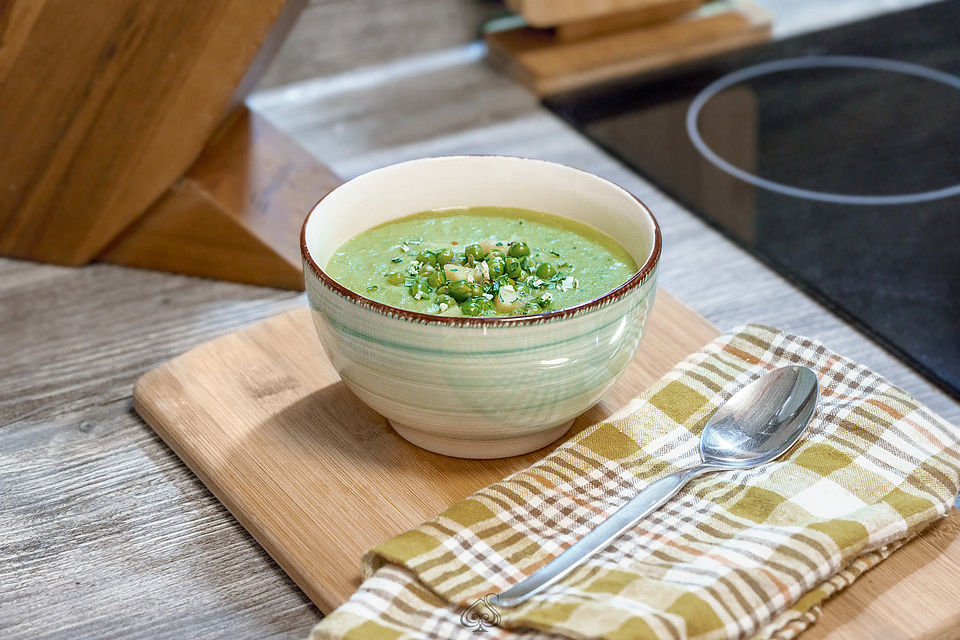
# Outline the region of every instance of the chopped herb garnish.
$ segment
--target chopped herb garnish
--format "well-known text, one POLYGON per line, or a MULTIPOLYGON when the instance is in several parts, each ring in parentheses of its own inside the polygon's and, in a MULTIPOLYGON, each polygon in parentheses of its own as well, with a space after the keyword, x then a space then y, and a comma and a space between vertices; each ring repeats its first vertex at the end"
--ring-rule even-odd
MULTIPOLYGON (((398 285, 404 285, 413 299, 429 306, 429 313, 443 313, 449 309, 470 316, 538 313, 553 306, 556 298, 566 300, 567 292, 580 286, 573 276, 574 266, 562 258, 560 251, 530 244, 517 232, 517 238, 498 240, 494 238, 451 240, 435 245, 421 236, 402 240, 391 248, 389 254, 380 258, 388 268, 380 276, 385 284, 364 284, 357 290, 371 292, 384 291, 398 285), (405 254, 393 253, 397 248, 405 254)), ((571 245, 562 244, 564 250, 569 252, 571 245)))

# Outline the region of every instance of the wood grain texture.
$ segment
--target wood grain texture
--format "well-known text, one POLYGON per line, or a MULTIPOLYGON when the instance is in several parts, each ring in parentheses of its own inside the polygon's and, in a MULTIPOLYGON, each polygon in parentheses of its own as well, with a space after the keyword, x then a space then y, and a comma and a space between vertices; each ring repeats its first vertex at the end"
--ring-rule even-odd
POLYGON ((264 58, 255 59, 259 47, 266 42, 268 54, 293 23, 289 13, 284 13, 285 0, 204 2, 123 0, 83 3, 55 0, 8 0, 0 5, 0 105, 0 167, 4 197, 0 199, 0 254, 63 264, 84 265, 188 168, 237 97, 237 89, 249 90, 257 78, 247 70, 263 71, 264 58))
POLYGON ((299 236, 304 217, 319 199, 340 182, 324 165, 261 117, 242 106, 206 146, 198 159, 186 174, 177 180, 166 193, 98 256, 98 260, 117 264, 303 291, 304 286, 299 248, 299 236))
MULTIPOLYGON (((555 445, 529 454, 494 460, 472 460, 446 457, 417 448, 396 435, 383 418, 362 404, 343 384, 323 354, 307 308, 276 317, 197 348, 141 377, 134 392, 134 407, 325 613, 343 603, 360 584, 360 557, 365 550, 439 513, 451 504, 545 456, 555 445)), ((684 357, 717 335, 716 328, 661 290, 639 352, 610 394, 576 421, 570 435, 598 421, 625 404, 684 357)))
POLYGON ((546 95, 627 75, 671 66, 759 43, 769 38, 771 26, 770 15, 752 0, 739 0, 723 11, 698 11, 667 21, 579 40, 566 40, 553 33, 526 27, 491 32, 485 35, 492 61, 538 94, 546 95))
POLYGON ((664 4, 670 0, 506 0, 507 6, 524 17, 532 27, 552 27, 565 23, 588 20, 609 15, 648 9, 664 4))
POLYGON ((131 409, 130 390, 140 373, 230 329, 306 304, 290 292, 100 265, 76 269, 0 259, 0 542, 0 638, 73 638, 300 638, 317 618, 316 609, 222 506, 131 409))
POLYGON ((659 2, 621 13, 606 14, 591 18, 558 24, 555 28, 556 38, 564 41, 577 40, 640 27, 674 19, 699 8, 706 0, 662 0, 659 2))
MULTIPOLYGON (((130 408, 130 391, 140 374, 212 338, 305 304, 303 298, 291 292, 104 265, 73 269, 0 258, 0 636, 7 638, 159 638, 302 638, 321 613, 177 457, 130 408)), ((877 370, 955 424, 960 424, 960 406, 890 355, 543 110, 529 92, 479 62, 476 48, 442 49, 472 39, 480 11, 495 5, 485 0, 411 0, 402 4, 371 0, 321 0, 307 10, 268 74, 272 81, 352 71, 258 94, 251 99, 261 114, 345 178, 402 159, 449 153, 502 153, 544 158, 581 167, 614 180, 643 199, 657 215, 665 240, 660 275, 663 286, 721 328, 758 320, 825 341, 830 347, 877 370)), ((790 34, 916 4, 919 0, 807 0, 761 0, 775 15, 775 34, 790 34)), ((939 603, 941 584, 916 587, 917 595, 939 603)))

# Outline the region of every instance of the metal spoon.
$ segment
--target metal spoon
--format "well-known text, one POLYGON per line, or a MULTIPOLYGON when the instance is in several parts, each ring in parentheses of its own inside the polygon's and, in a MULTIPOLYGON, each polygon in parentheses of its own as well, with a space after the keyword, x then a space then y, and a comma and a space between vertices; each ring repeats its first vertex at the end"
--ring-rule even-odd
POLYGON ((819 396, 818 378, 810 368, 799 366, 788 366, 767 373, 739 390, 718 409, 704 427, 700 441, 701 464, 666 476, 650 484, 603 522, 545 566, 495 597, 494 603, 506 607, 517 605, 559 580, 675 495, 690 480, 706 472, 754 467, 774 460, 788 450, 800 438, 812 416, 819 396))

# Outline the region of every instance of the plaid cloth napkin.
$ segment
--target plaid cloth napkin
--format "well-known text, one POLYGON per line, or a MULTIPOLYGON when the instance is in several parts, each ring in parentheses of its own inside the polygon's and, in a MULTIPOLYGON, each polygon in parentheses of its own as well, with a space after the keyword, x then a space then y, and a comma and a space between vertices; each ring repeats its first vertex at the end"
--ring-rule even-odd
POLYGON ((371 549, 364 558, 366 580, 355 595, 315 627, 311 639, 475 638, 478 629, 491 638, 624 638, 679 639, 792 638, 817 619, 820 604, 945 513, 960 489, 960 432, 878 375, 810 340, 754 324, 722 336, 685 360, 618 414, 584 431, 533 466, 474 494, 430 521, 371 549), (821 380, 821 403, 803 439, 785 458, 756 469, 713 473, 696 478, 677 496, 561 582, 515 608, 498 608, 486 597, 521 580, 559 554, 651 481, 698 462, 698 436, 709 417, 731 394, 766 370, 793 363, 811 367, 821 380))

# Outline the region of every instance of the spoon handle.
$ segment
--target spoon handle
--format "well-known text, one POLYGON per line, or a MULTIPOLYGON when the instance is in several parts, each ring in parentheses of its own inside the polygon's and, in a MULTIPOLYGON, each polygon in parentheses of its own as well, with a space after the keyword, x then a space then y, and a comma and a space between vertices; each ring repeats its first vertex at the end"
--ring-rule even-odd
POLYGON ((716 467, 698 465, 666 476, 650 484, 600 524, 550 562, 520 582, 500 593, 493 602, 508 607, 518 604, 559 580, 606 546, 672 497, 692 478, 716 467))

